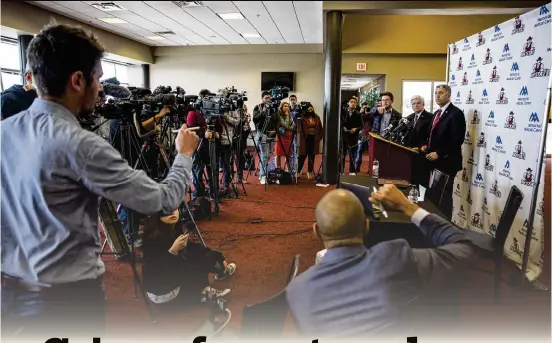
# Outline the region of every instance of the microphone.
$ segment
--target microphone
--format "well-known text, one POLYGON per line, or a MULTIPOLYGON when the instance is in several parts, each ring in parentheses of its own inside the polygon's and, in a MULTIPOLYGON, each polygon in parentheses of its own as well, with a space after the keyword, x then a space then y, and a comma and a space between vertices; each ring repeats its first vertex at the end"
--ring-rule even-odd
POLYGON ((153 97, 152 102, 164 105, 171 105, 175 104, 176 100, 176 98, 174 94, 158 94, 153 97))
POLYGON ((409 121, 407 118, 402 118, 404 119, 400 120, 399 124, 393 131, 393 133, 396 133, 402 131, 403 128, 407 125, 408 125, 409 121))
POLYGON ((113 97, 119 99, 125 99, 130 97, 131 93, 126 87, 110 83, 105 83, 102 85, 105 95, 113 97))
POLYGON ((380 135, 381 137, 385 138, 393 128, 394 127, 393 124, 389 124, 389 126, 382 131, 380 135))

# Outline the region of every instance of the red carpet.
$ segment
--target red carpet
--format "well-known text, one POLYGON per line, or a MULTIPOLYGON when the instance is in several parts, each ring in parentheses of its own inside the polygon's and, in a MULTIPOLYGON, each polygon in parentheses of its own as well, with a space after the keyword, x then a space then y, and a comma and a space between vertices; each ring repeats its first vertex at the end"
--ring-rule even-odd
MULTIPOLYGON (((302 254, 301 272, 313 264, 316 252, 322 249, 322 245, 313 235, 311 231, 295 234, 299 230, 311 228, 314 217, 314 207, 321 196, 334 187, 323 188, 315 186, 314 182, 303 177, 297 186, 269 185, 267 191, 258 183, 258 179, 252 174, 246 187, 247 197, 240 192, 239 199, 221 201, 221 213, 212 220, 199 222, 199 227, 210 247, 219 249, 226 254, 228 260, 237 263, 237 273, 230 279, 220 282, 213 282, 213 286, 219 288, 228 287, 233 291, 228 295, 229 305, 233 315, 229 328, 229 332, 236 332, 241 326, 241 314, 245 305, 267 299, 283 289, 291 260, 295 254, 302 254), (249 224, 244 221, 251 217, 263 217, 264 224, 249 224)), ((550 334, 550 291, 521 291, 502 284, 502 305, 492 306, 493 285, 491 276, 480 272, 474 272, 469 274, 469 286, 462 290, 461 322, 466 325, 466 333, 477 331, 490 335, 495 332, 518 334, 526 338, 550 334), (530 336, 523 334, 527 329, 530 336)), ((154 311, 159 317, 155 326, 150 321, 143 300, 139 297, 134 299, 131 268, 129 264, 120 262, 111 257, 105 257, 106 267, 105 281, 108 300, 108 333, 122 335, 130 334, 144 336, 148 333, 158 332, 166 336, 188 337, 207 319, 207 312, 204 308, 182 309, 163 315, 158 310, 154 311)), ((291 325, 286 331, 285 336, 295 335, 291 325)), ((490 268, 490 264, 480 263, 490 268)), ((318 157, 316 167, 320 163, 318 157)))

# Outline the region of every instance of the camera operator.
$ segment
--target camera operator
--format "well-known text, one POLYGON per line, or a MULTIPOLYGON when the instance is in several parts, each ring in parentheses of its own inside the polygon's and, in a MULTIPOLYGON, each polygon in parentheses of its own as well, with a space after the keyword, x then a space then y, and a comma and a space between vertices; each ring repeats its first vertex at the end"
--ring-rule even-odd
POLYGON ((26 83, 24 86, 18 85, 14 85, 3 92, 1 96, 0 113, 1 118, 4 119, 8 118, 23 111, 28 109, 37 97, 37 93, 33 84, 33 80, 31 72, 27 64, 25 74, 25 79, 26 83))
MULTIPOLYGON (((194 187, 193 198, 205 196, 205 186, 203 180, 203 171, 207 168, 207 175, 210 180, 212 173, 212 168, 217 168, 217 165, 211 166, 210 160, 208 139, 219 139, 222 132, 222 125, 219 118, 215 119, 214 131, 209 128, 205 117, 198 107, 194 111, 189 111, 186 119, 188 127, 199 127, 197 134, 201 141, 200 146, 195 156, 193 170, 194 177, 193 178, 194 187)), ((200 91, 198 100, 199 104, 203 98, 212 93, 208 90, 204 89, 200 91)), ((218 180, 213 180, 213 186, 218 187, 218 180)))
MULTIPOLYGON (((223 174, 223 185, 225 190, 229 190, 234 171, 234 163, 232 163, 232 154, 235 153, 239 161, 235 161, 238 166, 238 182, 241 182, 242 178, 243 168, 241 165, 243 158, 243 151, 236 151, 238 143, 237 140, 242 138, 236 136, 242 133, 239 131, 243 129, 243 125, 244 120, 241 119, 239 111, 231 111, 223 115, 223 131, 221 137, 220 154, 222 162, 223 174), (239 157, 241 154, 242 158, 239 157)), ((246 109, 245 104, 244 107, 246 109)))
POLYGON ((32 40, 27 51, 28 59, 39 98, 35 100, 29 109, 3 121, 0 128, 3 139, 1 166, 2 182, 1 224, 2 228, 2 335, 29 335, 29 339, 59 336, 81 338, 100 337, 105 328, 106 302, 102 277, 106 268, 100 256, 101 246, 98 224, 99 196, 145 214, 170 213, 178 207, 185 197, 192 166, 191 157, 198 143, 198 136, 184 126, 180 130, 175 143, 178 154, 166 179, 161 183, 154 182, 142 171, 133 170, 115 149, 101 137, 81 128, 76 117, 80 114, 93 111, 101 86, 99 81, 103 73, 101 61, 106 52, 95 37, 80 28, 64 25, 49 25, 40 31, 32 40), (34 148, 29 149, 29 141, 34 148))
POLYGON ((270 155, 270 153, 274 148, 276 132, 276 124, 278 119, 278 115, 277 111, 273 110, 269 107, 271 98, 271 93, 265 90, 262 94, 262 103, 254 107, 253 114, 253 119, 256 129, 255 143, 259 149, 260 155, 260 162, 262 165, 260 168, 260 184, 266 184, 266 174, 267 170, 265 170, 267 163, 266 164, 267 159, 270 155), (268 146, 265 151, 264 146, 268 146))

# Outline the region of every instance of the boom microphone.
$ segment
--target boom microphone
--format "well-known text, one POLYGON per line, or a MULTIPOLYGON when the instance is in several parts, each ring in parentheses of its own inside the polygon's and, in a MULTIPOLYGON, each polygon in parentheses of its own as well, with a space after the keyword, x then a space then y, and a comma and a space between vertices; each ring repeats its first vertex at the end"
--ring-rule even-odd
POLYGON ((156 103, 160 103, 164 105, 171 105, 175 104, 176 101, 175 96, 174 94, 158 94, 153 97, 152 102, 156 103))
POLYGON ((113 97, 119 99, 125 99, 130 97, 131 93, 126 87, 110 83, 104 83, 102 85, 105 95, 113 97))

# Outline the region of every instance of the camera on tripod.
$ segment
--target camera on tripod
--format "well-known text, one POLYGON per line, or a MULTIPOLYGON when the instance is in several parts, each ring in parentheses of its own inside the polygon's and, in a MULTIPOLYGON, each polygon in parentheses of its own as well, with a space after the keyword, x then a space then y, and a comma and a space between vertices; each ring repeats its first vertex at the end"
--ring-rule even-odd
POLYGON ((207 121, 211 118, 220 116, 243 107, 244 101, 247 101, 246 92, 239 92, 233 87, 228 87, 218 92, 220 94, 210 94, 201 99, 200 109, 207 121))
POLYGON ((289 88, 285 87, 277 86, 269 90, 271 96, 271 100, 267 103, 267 108, 270 112, 274 112, 278 110, 282 100, 288 97, 289 95, 289 88))

